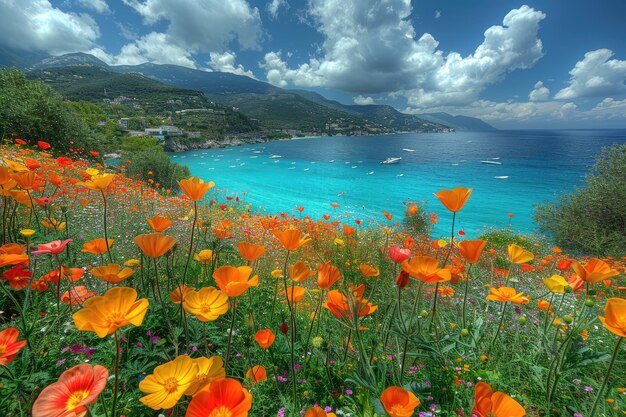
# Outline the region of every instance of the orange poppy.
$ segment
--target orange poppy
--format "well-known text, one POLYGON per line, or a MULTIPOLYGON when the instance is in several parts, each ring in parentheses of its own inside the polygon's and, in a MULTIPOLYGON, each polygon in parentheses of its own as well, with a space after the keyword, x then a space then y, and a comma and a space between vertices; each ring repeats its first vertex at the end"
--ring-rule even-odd
POLYGON ((391 417, 410 417, 413 413, 416 407, 420 405, 420 400, 411 392, 397 386, 390 386, 384 390, 380 398, 380 400, 385 410, 389 415, 391 417))
POLYGON ((289 266, 288 271, 291 278, 294 282, 302 283, 315 275, 315 271, 309 268, 308 264, 304 260, 299 260, 294 264, 289 266))
POLYGON ((195 290, 183 284, 181 284, 176 288, 172 291, 170 293, 170 300, 175 304, 180 305, 180 303, 184 301, 187 295, 195 290))
POLYGON ((32 272, 25 269, 24 265, 19 264, 3 272, 1 280, 7 280, 10 286, 15 290, 22 290, 28 286, 33 275, 32 272))
POLYGON ((154 232, 162 232, 170 227, 174 224, 172 221, 166 218, 159 216, 154 216, 154 217, 147 219, 146 220, 148 224, 154 232))
POLYGON ((123 268, 123 270, 119 264, 112 263, 107 265, 94 268, 91 271, 92 275, 105 281, 109 283, 116 284, 128 278, 134 274, 134 271, 130 268, 123 268))
MULTIPOLYGON (((83 243, 83 248, 81 252, 84 252, 99 255, 106 253, 108 251, 107 244, 104 238, 99 238, 83 243)), ((113 244, 115 239, 108 239, 108 243, 109 249, 113 244)))
POLYGON ((194 260, 198 261, 204 265, 210 264, 212 261, 213 255, 213 251, 209 249, 204 249, 199 252, 200 253, 194 254, 194 260))
POLYGON ((475 389, 475 398, 474 407, 472 411, 478 417, 522 417, 526 415, 525 409, 516 401, 502 392, 493 392, 489 384, 481 381, 476 384, 475 389))
POLYGON ((530 252, 526 250, 522 247, 516 244, 510 244, 507 250, 509 258, 513 263, 518 264, 522 264, 530 261, 534 259, 534 255, 530 252))
POLYGON ((87 412, 87 405, 95 403, 99 395, 105 388, 108 376, 108 370, 100 365, 80 364, 62 373, 58 380, 42 390, 37 399, 33 405, 32 412, 32 417, 79 417, 84 416, 87 412))
POLYGON ((620 337, 626 338, 626 299, 613 297, 607 300, 604 311, 605 316, 600 316, 599 319, 608 330, 620 337))
POLYGON ((67 291, 61 295, 61 301, 66 304, 71 306, 82 305, 86 299, 87 299, 97 294, 95 291, 88 291, 85 286, 76 286, 67 291))
POLYGON ((376 277, 380 275, 380 272, 378 268, 365 264, 360 264, 359 267, 360 272, 366 277, 376 277))
POLYGON ((266 349, 270 347, 274 343, 275 339, 275 335, 272 330, 268 329, 263 329, 256 332, 254 339, 259 345, 262 349, 266 349))
POLYGON ((356 233, 356 229, 348 225, 343 225, 343 231, 346 236, 351 236, 355 234, 356 233))
POLYGON ((484 240, 465 240, 458 244, 460 254, 467 263, 473 264, 477 262, 487 242, 484 240))
POLYGON ((29 190, 35 188, 37 180, 37 174, 31 171, 23 171, 12 174, 12 177, 16 182, 18 186, 24 190, 29 190))
POLYGON ((266 252, 265 246, 252 244, 247 242, 240 242, 237 244, 237 248, 243 259, 247 261, 253 261, 257 259, 266 252))
POLYGON ((585 265, 575 261, 572 265, 574 270, 580 279, 588 283, 595 283, 610 278, 619 274, 617 270, 613 269, 605 262, 596 258, 590 258, 585 265))
POLYGON ((196 394, 191 401, 186 412, 186 417, 202 417, 223 415, 227 415, 231 417, 247 417, 252 404, 252 396, 236 379, 224 378, 212 381, 208 388, 196 394))
POLYGON ((104 296, 95 296, 85 301, 84 308, 73 314, 72 318, 78 330, 93 331, 101 338, 113 333, 120 328, 128 324, 132 324, 137 327, 141 325, 148 308, 149 302, 146 298, 137 300, 137 293, 134 289, 126 287, 114 287, 106 292, 104 296))
POLYGON ((458 187, 451 190, 441 190, 435 194, 435 195, 446 208, 452 212, 457 212, 461 210, 466 203, 471 194, 473 189, 468 189, 464 187, 458 187))
POLYGON ((298 286, 287 287, 287 291, 283 291, 279 294, 284 296, 286 293, 288 299, 290 303, 295 303, 301 301, 304 297, 306 291, 304 287, 298 286))
POLYGON ((254 275, 249 281, 248 279, 253 269, 247 266, 234 267, 226 265, 219 268, 213 273, 213 277, 222 292, 223 292, 230 297, 237 297, 243 294, 248 288, 258 286, 258 275, 254 275))
POLYGON ((304 415, 304 417, 337 417, 335 413, 330 412, 328 413, 318 406, 314 406, 314 407, 309 408, 304 415))
POLYGON ((338 290, 329 291, 327 297, 327 301, 322 305, 326 308, 336 317, 341 320, 352 320, 355 312, 360 317, 372 314, 377 310, 378 306, 373 304, 362 298, 365 290, 365 285, 362 284, 352 291, 350 299, 345 296, 338 290))
POLYGON ((135 243, 146 256, 153 258, 157 258, 167 253, 177 242, 175 238, 159 233, 152 233, 148 234, 142 234, 137 236, 133 239, 135 243))
POLYGON ((261 365, 258 365, 254 366, 246 372, 246 378, 251 379, 251 383, 254 384, 258 383, 262 381, 267 380, 267 373, 266 369, 262 366, 261 365))
POLYGON ((19 332, 16 328, 10 327, 0 331, 0 366, 6 366, 15 359, 20 349, 25 346, 27 342, 24 340, 18 342, 19 332))
POLYGON ((205 287, 197 291, 190 291, 184 294, 183 307, 187 312, 194 316, 199 320, 203 322, 214 321, 222 315, 226 313, 229 309, 228 296, 222 292, 213 287, 205 287))
POLYGON ((539 299, 537 302, 537 306, 539 310, 545 311, 549 309, 551 310, 551 305, 549 301, 543 299, 539 299))
POLYGON ((337 281, 342 278, 341 274, 338 268, 332 265, 330 261, 323 264, 318 265, 318 278, 317 283, 319 288, 324 290, 328 289, 337 281))
POLYGON ((282 231, 274 229, 272 232, 279 240, 284 248, 288 250, 288 251, 292 251, 297 249, 311 240, 308 234, 302 235, 302 231, 295 229, 286 229, 282 231))
POLYGON ((415 256, 409 261, 402 262, 402 269, 408 273, 412 277, 424 282, 432 283, 449 281, 451 278, 451 273, 449 269, 439 268, 439 261, 434 258, 426 256, 415 256))
POLYGON ((513 288, 504 286, 499 288, 491 287, 490 290, 490 294, 485 299, 489 300, 505 302, 511 302, 515 304, 528 304, 530 299, 521 292, 517 293, 517 291, 513 288))
POLYGON ((195 177, 188 177, 190 178, 178 181, 178 184, 186 196, 191 200, 196 202, 201 200, 208 191, 215 185, 213 181, 206 183, 202 179, 195 177))

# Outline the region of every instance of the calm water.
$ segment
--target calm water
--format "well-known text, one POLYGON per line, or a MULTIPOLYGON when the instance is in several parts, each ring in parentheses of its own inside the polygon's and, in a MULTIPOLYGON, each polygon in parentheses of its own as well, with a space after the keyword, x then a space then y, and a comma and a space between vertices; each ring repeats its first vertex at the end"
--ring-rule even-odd
POLYGON ((444 134, 403 134, 380 136, 311 138, 221 149, 191 151, 172 155, 173 161, 188 165, 193 175, 215 182, 220 201, 227 196, 238 196, 258 211, 276 214, 280 211, 299 215, 295 208, 299 204, 305 207, 303 214, 316 218, 329 214, 346 222, 355 219, 383 222, 382 210, 386 210, 400 219, 405 207, 401 202, 422 201, 427 211, 439 213, 439 224, 435 230, 436 235, 448 234, 451 216, 432 194, 439 190, 461 186, 472 187, 474 191, 467 204, 457 217, 459 226, 473 237, 486 226, 507 227, 510 221, 513 229, 531 233, 536 229, 532 217, 534 204, 554 199, 557 194, 571 191, 577 186, 584 185, 584 176, 602 147, 626 142, 626 130, 573 130, 543 131, 464 132, 444 134), (398 164, 379 164, 388 157, 402 157, 398 164), (340 207, 335 211, 329 203, 339 203, 340 207), (493 161, 501 164, 485 164, 480 161, 493 161))

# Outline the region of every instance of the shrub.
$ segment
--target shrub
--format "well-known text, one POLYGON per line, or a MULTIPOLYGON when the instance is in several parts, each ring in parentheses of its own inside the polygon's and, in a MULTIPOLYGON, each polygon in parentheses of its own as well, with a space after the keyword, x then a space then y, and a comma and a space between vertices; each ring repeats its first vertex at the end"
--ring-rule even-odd
POLYGON ((626 145, 615 145, 603 149, 594 166, 586 178, 586 187, 578 189, 570 194, 559 196, 557 202, 541 204, 535 207, 535 219, 542 232, 548 233, 554 240, 557 245, 572 251, 602 256, 615 255, 622 255, 626 244, 626 145))

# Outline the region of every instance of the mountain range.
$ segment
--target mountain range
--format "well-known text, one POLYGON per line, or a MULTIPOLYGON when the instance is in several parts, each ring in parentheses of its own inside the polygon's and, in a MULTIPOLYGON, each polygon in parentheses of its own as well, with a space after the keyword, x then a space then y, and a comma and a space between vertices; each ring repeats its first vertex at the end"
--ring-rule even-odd
POLYGON ((375 132, 473 130, 494 130, 491 126, 479 119, 462 116, 453 116, 446 113, 429 113, 417 116, 403 113, 388 105, 347 105, 328 99, 312 91, 293 89, 283 89, 249 77, 229 73, 204 71, 179 66, 148 63, 130 66, 110 66, 93 55, 82 53, 75 53, 58 56, 46 56, 17 53, 0 48, 0 67, 16 67, 31 74, 28 78, 37 78, 46 81, 45 72, 57 74, 55 88, 69 99, 76 100, 83 94, 92 95, 96 90, 104 92, 104 86, 109 85, 109 94, 131 95, 132 91, 115 91, 115 73, 135 76, 138 86, 145 85, 145 77, 179 89, 199 91, 210 100, 238 111, 255 121, 264 129, 288 129, 323 132, 329 130, 329 126, 336 126, 340 129, 351 129, 348 133, 375 132), (85 72, 85 67, 89 68, 90 83, 86 92, 84 83, 76 86, 68 79, 63 87, 58 81, 58 74, 85 72))

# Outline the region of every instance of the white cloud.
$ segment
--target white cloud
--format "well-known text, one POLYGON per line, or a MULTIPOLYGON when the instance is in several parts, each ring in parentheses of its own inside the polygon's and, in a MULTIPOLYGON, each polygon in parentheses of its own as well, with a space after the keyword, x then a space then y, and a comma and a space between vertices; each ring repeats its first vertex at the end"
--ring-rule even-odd
POLYGON ((353 102, 358 105, 370 105, 375 104, 375 102, 373 98, 369 96, 365 97, 361 95, 360 95, 353 98, 353 102))
POLYGON ((544 86, 543 82, 542 81, 538 81, 534 86, 533 90, 529 93, 529 100, 532 101, 544 101, 548 100, 550 92, 548 88, 544 86))
POLYGON ((619 119, 626 120, 626 99, 620 100, 616 100, 612 98, 605 98, 592 109, 591 111, 596 117, 600 117, 608 119, 619 119))
POLYGON ((223 72, 231 73, 239 75, 247 76, 251 78, 255 78, 254 74, 250 71, 245 69, 241 64, 235 65, 236 54, 231 52, 219 53, 211 52, 210 55, 211 60, 207 63, 213 70, 223 72))
POLYGON ((435 12, 435 19, 439 19, 441 17, 442 13, 441 11, 437 10, 435 12))
POLYGON ((148 62, 160 64, 171 64, 194 68, 197 67, 189 51, 171 42, 169 35, 163 33, 151 32, 135 42, 125 45, 117 56, 113 58, 113 65, 136 65, 148 62))
POLYGON ((396 92, 406 96, 410 105, 420 107, 448 104, 465 104, 473 102, 486 87, 503 79, 507 72, 531 67, 543 55, 541 42, 538 38, 539 23, 546 15, 527 6, 512 10, 503 18, 503 26, 493 26, 486 30, 484 40, 471 55, 464 57, 454 51, 446 55, 438 49, 439 43, 427 32, 418 38, 415 29, 409 19, 411 12, 410 0, 389 0, 383 3, 375 0, 311 0, 309 13, 317 23, 319 32, 324 36, 323 55, 293 69, 275 52, 266 53, 264 65, 268 81, 276 85, 323 86, 364 94, 396 92))
POLYGON ((84 7, 87 8, 91 9, 101 14, 110 12, 109 6, 105 0, 77 0, 78 4, 79 4, 84 7))
POLYGON ((577 62, 575 66, 569 73, 571 76, 569 82, 569 86, 559 91, 554 97, 558 99, 569 99, 581 97, 600 97, 609 95, 620 94, 626 92, 626 60, 609 59, 614 55, 612 51, 608 49, 598 49, 598 50, 587 52, 582 60, 577 62))
POLYGON ((17 50, 44 51, 54 54, 88 50, 94 45, 100 34, 98 25, 89 15, 65 12, 55 7, 47 0, 0 0, 0 44, 17 50))
POLYGON ((289 6, 286 0, 273 0, 267 4, 267 10, 271 17, 275 19, 277 18, 279 10, 282 7, 288 8, 289 6))

